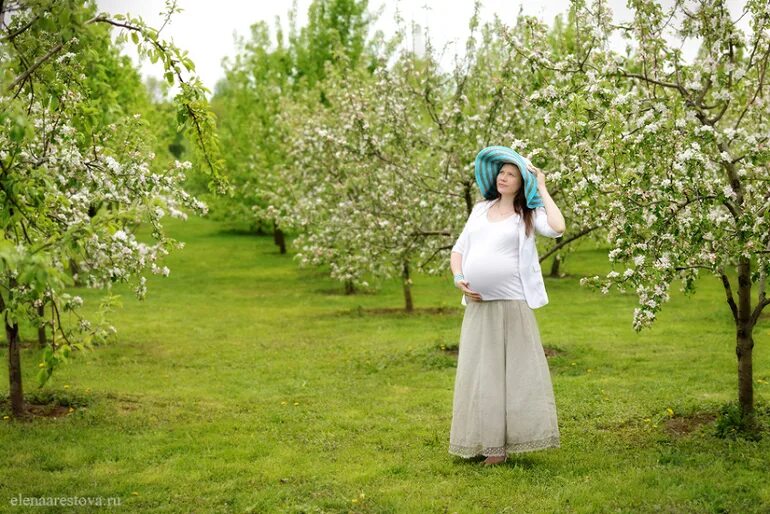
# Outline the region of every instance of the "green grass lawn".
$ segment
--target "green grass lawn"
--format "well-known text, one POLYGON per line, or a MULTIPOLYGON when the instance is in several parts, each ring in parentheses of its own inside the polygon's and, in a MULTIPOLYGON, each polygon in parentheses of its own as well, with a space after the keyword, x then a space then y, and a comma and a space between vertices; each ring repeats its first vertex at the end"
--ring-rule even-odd
MULTIPOLYGON (((770 433, 758 442, 715 438, 713 421, 696 424, 689 417, 701 413, 706 417, 737 396, 734 328, 719 280, 703 275, 695 295, 686 299, 674 284, 670 300, 652 328, 636 335, 631 326, 635 295, 613 292, 605 296, 579 286, 579 277, 600 273, 609 266, 601 251, 587 246, 568 257, 565 279, 545 279, 551 303, 535 311, 544 346, 558 352, 548 359, 554 384, 562 447, 511 456, 503 466, 487 468, 448 454, 455 358, 439 348, 458 343, 463 310, 448 267, 445 277, 414 277, 415 313, 367 313, 368 308, 403 307, 400 282, 388 280, 379 294, 347 295, 322 269, 300 269, 289 255, 280 255, 270 238, 223 231, 211 221, 191 218, 189 222, 168 221, 169 232, 188 246, 167 258, 171 276, 149 278, 147 300, 139 303, 128 286, 119 287, 124 306, 112 316, 120 341, 77 356, 58 371, 41 392, 36 390, 38 350, 23 350, 25 392, 30 395, 54 394, 75 407, 69 415, 26 422, 0 421, 0 512, 369 512, 373 513, 482 512, 691 512, 770 513, 770 433), (122 505, 114 509, 13 507, 9 499, 19 497, 120 497, 122 505)), ((765 405, 770 381, 770 318, 765 314, 755 332, 754 370, 756 403, 765 405)), ((7 351, 2 348, 1 393, 8 396, 7 351)), ((100 296, 88 290, 79 292, 90 306, 100 296)), ((36 335, 26 328, 25 341, 36 335)))

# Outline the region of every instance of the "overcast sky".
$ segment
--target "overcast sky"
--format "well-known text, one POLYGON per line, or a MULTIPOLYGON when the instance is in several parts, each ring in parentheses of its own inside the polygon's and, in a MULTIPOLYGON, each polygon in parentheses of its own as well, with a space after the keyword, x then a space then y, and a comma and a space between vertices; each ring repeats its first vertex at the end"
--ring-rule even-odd
MULTIPOLYGON (((249 34, 249 27, 258 20, 265 20, 273 28, 276 16, 280 16, 284 26, 288 26, 288 13, 292 6, 292 0, 219 0, 215 2, 199 0, 179 0, 178 4, 184 11, 176 14, 160 34, 163 39, 170 39, 179 47, 188 51, 204 84, 213 91, 216 83, 223 75, 221 63, 224 56, 232 56, 235 51, 234 38, 236 34, 243 36, 249 34)), ((387 35, 394 35, 397 26, 394 17, 397 7, 407 24, 412 20, 429 30, 434 47, 438 49, 449 43, 441 62, 447 69, 452 65, 454 53, 462 53, 468 33, 468 22, 473 12, 474 0, 369 0, 369 9, 374 12, 381 8, 385 9, 373 29, 380 29, 387 35)), ((495 13, 506 23, 513 24, 521 6, 524 14, 535 15, 550 24, 558 13, 566 13, 570 0, 486 0, 482 2, 481 17, 482 22, 492 19, 495 13)), ((162 0, 96 0, 99 9, 113 14, 127 12, 143 18, 149 25, 159 28, 163 22, 159 14, 165 4, 162 0)), ((617 22, 627 20, 630 16, 625 0, 608 0, 617 22)), ((297 0, 298 10, 297 26, 306 24, 308 7, 312 0, 297 0)), ((162 76, 161 65, 145 62, 140 68, 143 75, 162 76)), ((744 2, 739 0, 728 1, 735 16, 739 15, 744 2)), ((683 48, 685 56, 693 56, 697 48, 697 43, 691 42, 683 48)), ((673 5, 674 0, 660 0, 664 8, 673 5)), ((136 54, 128 50, 129 55, 136 61, 136 54)))

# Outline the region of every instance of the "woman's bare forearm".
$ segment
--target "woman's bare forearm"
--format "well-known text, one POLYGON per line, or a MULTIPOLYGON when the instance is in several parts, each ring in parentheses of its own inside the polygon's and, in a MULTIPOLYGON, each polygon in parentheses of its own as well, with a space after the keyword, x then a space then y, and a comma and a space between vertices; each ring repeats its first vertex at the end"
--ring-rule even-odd
POLYGON ((453 251, 450 255, 450 268, 453 275, 455 275, 462 272, 462 254, 453 251))
POLYGON ((550 195, 545 186, 541 186, 538 190, 543 201, 547 216, 548 223, 551 228, 557 232, 563 233, 566 229, 565 221, 562 213, 550 195))

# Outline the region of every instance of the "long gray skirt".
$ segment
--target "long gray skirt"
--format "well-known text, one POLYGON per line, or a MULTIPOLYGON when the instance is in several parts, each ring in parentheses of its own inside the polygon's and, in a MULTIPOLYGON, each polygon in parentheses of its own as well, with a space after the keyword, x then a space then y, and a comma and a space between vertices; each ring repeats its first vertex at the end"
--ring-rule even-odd
POLYGON ((561 446, 554 396, 548 363, 544 353, 535 316, 525 300, 511 300, 468 301, 462 324, 453 401, 453 412, 450 436, 449 453, 467 458, 479 455, 499 456, 561 446))

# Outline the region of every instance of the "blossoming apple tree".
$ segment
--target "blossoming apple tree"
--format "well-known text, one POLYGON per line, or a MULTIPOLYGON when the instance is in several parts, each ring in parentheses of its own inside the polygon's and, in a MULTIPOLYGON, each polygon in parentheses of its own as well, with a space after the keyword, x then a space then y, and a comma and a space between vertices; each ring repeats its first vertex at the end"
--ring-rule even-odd
MULTIPOLYGON (((168 82, 182 86, 176 102, 180 124, 188 128, 209 171, 213 187, 223 190, 227 183, 220 173, 217 141, 199 78, 185 78, 183 70, 192 71, 193 64, 182 51, 159 37, 159 32, 130 16, 97 13, 92 3, 47 1, 33 2, 8 1, 0 3, 0 206, 0 305, 8 347, 11 409, 15 417, 24 415, 19 329, 26 324, 48 326, 52 336, 43 350, 38 377, 40 386, 48 380, 56 367, 74 352, 111 338, 116 332, 104 316, 117 298, 108 294, 92 321, 79 313, 84 301, 66 290, 77 281, 93 288, 109 288, 113 282, 134 280, 136 297, 143 298, 146 292, 146 272, 168 276, 169 270, 160 260, 172 249, 183 245, 166 234, 160 220, 166 215, 185 218, 184 207, 201 215, 207 207, 182 189, 181 182, 190 163, 176 163, 165 169, 154 167, 149 129, 139 113, 129 113, 116 90, 131 86, 132 74, 123 72, 126 61, 116 59, 108 31, 115 26, 122 30, 117 39, 134 41, 141 56, 163 62, 168 82), (131 228, 138 222, 150 223, 154 244, 138 241, 131 228)), ((167 3, 168 17, 176 10, 174 2, 167 3)))
MULTIPOLYGON (((410 269, 438 275, 446 273, 445 254, 457 235, 474 203, 479 199, 473 175, 473 157, 484 146, 503 143, 512 145, 542 167, 569 165, 572 149, 559 134, 545 140, 547 123, 535 98, 547 77, 521 69, 526 60, 506 45, 499 20, 481 26, 481 42, 477 42, 478 14, 471 19, 471 32, 464 58, 458 60, 452 73, 443 72, 429 40, 424 55, 403 51, 392 66, 381 65, 372 75, 348 73, 329 76, 325 90, 330 107, 323 109, 285 107, 286 124, 296 127, 291 163, 270 204, 282 223, 296 227, 299 234, 295 241, 302 264, 330 264, 333 277, 367 287, 366 272, 378 278, 402 277, 406 310, 412 308, 410 269)), ((574 232, 543 255, 543 259, 597 228, 594 210, 598 201, 587 194, 582 177, 553 171, 549 186, 555 189, 566 212, 573 213, 574 232)))
POLYGON ((735 324, 739 403, 743 414, 751 418, 754 403, 752 361, 754 329, 770 299, 765 292, 770 265, 770 131, 768 69, 770 62, 770 3, 749 0, 741 12, 731 13, 724 1, 678 2, 668 12, 652 0, 632 0, 633 19, 625 25, 615 25, 605 2, 572 1, 573 18, 580 36, 572 52, 558 58, 546 51, 518 44, 513 36, 509 41, 536 66, 557 71, 549 105, 562 114, 550 123, 557 133, 584 135, 591 145, 575 144, 575 152, 598 176, 587 184, 596 195, 610 198, 599 219, 607 228, 610 262, 627 264, 626 269, 584 279, 583 283, 608 291, 612 287, 634 290, 640 300, 632 318, 635 331, 651 325, 666 301, 671 283, 678 278, 686 295, 695 291, 695 281, 702 269, 716 276, 724 287, 725 303, 735 324), (608 37, 617 30, 632 42, 633 50, 626 56, 613 51, 608 37), (691 63, 684 60, 678 40, 700 38, 700 51, 691 63), (740 30, 737 20, 746 20, 748 31, 740 30))

